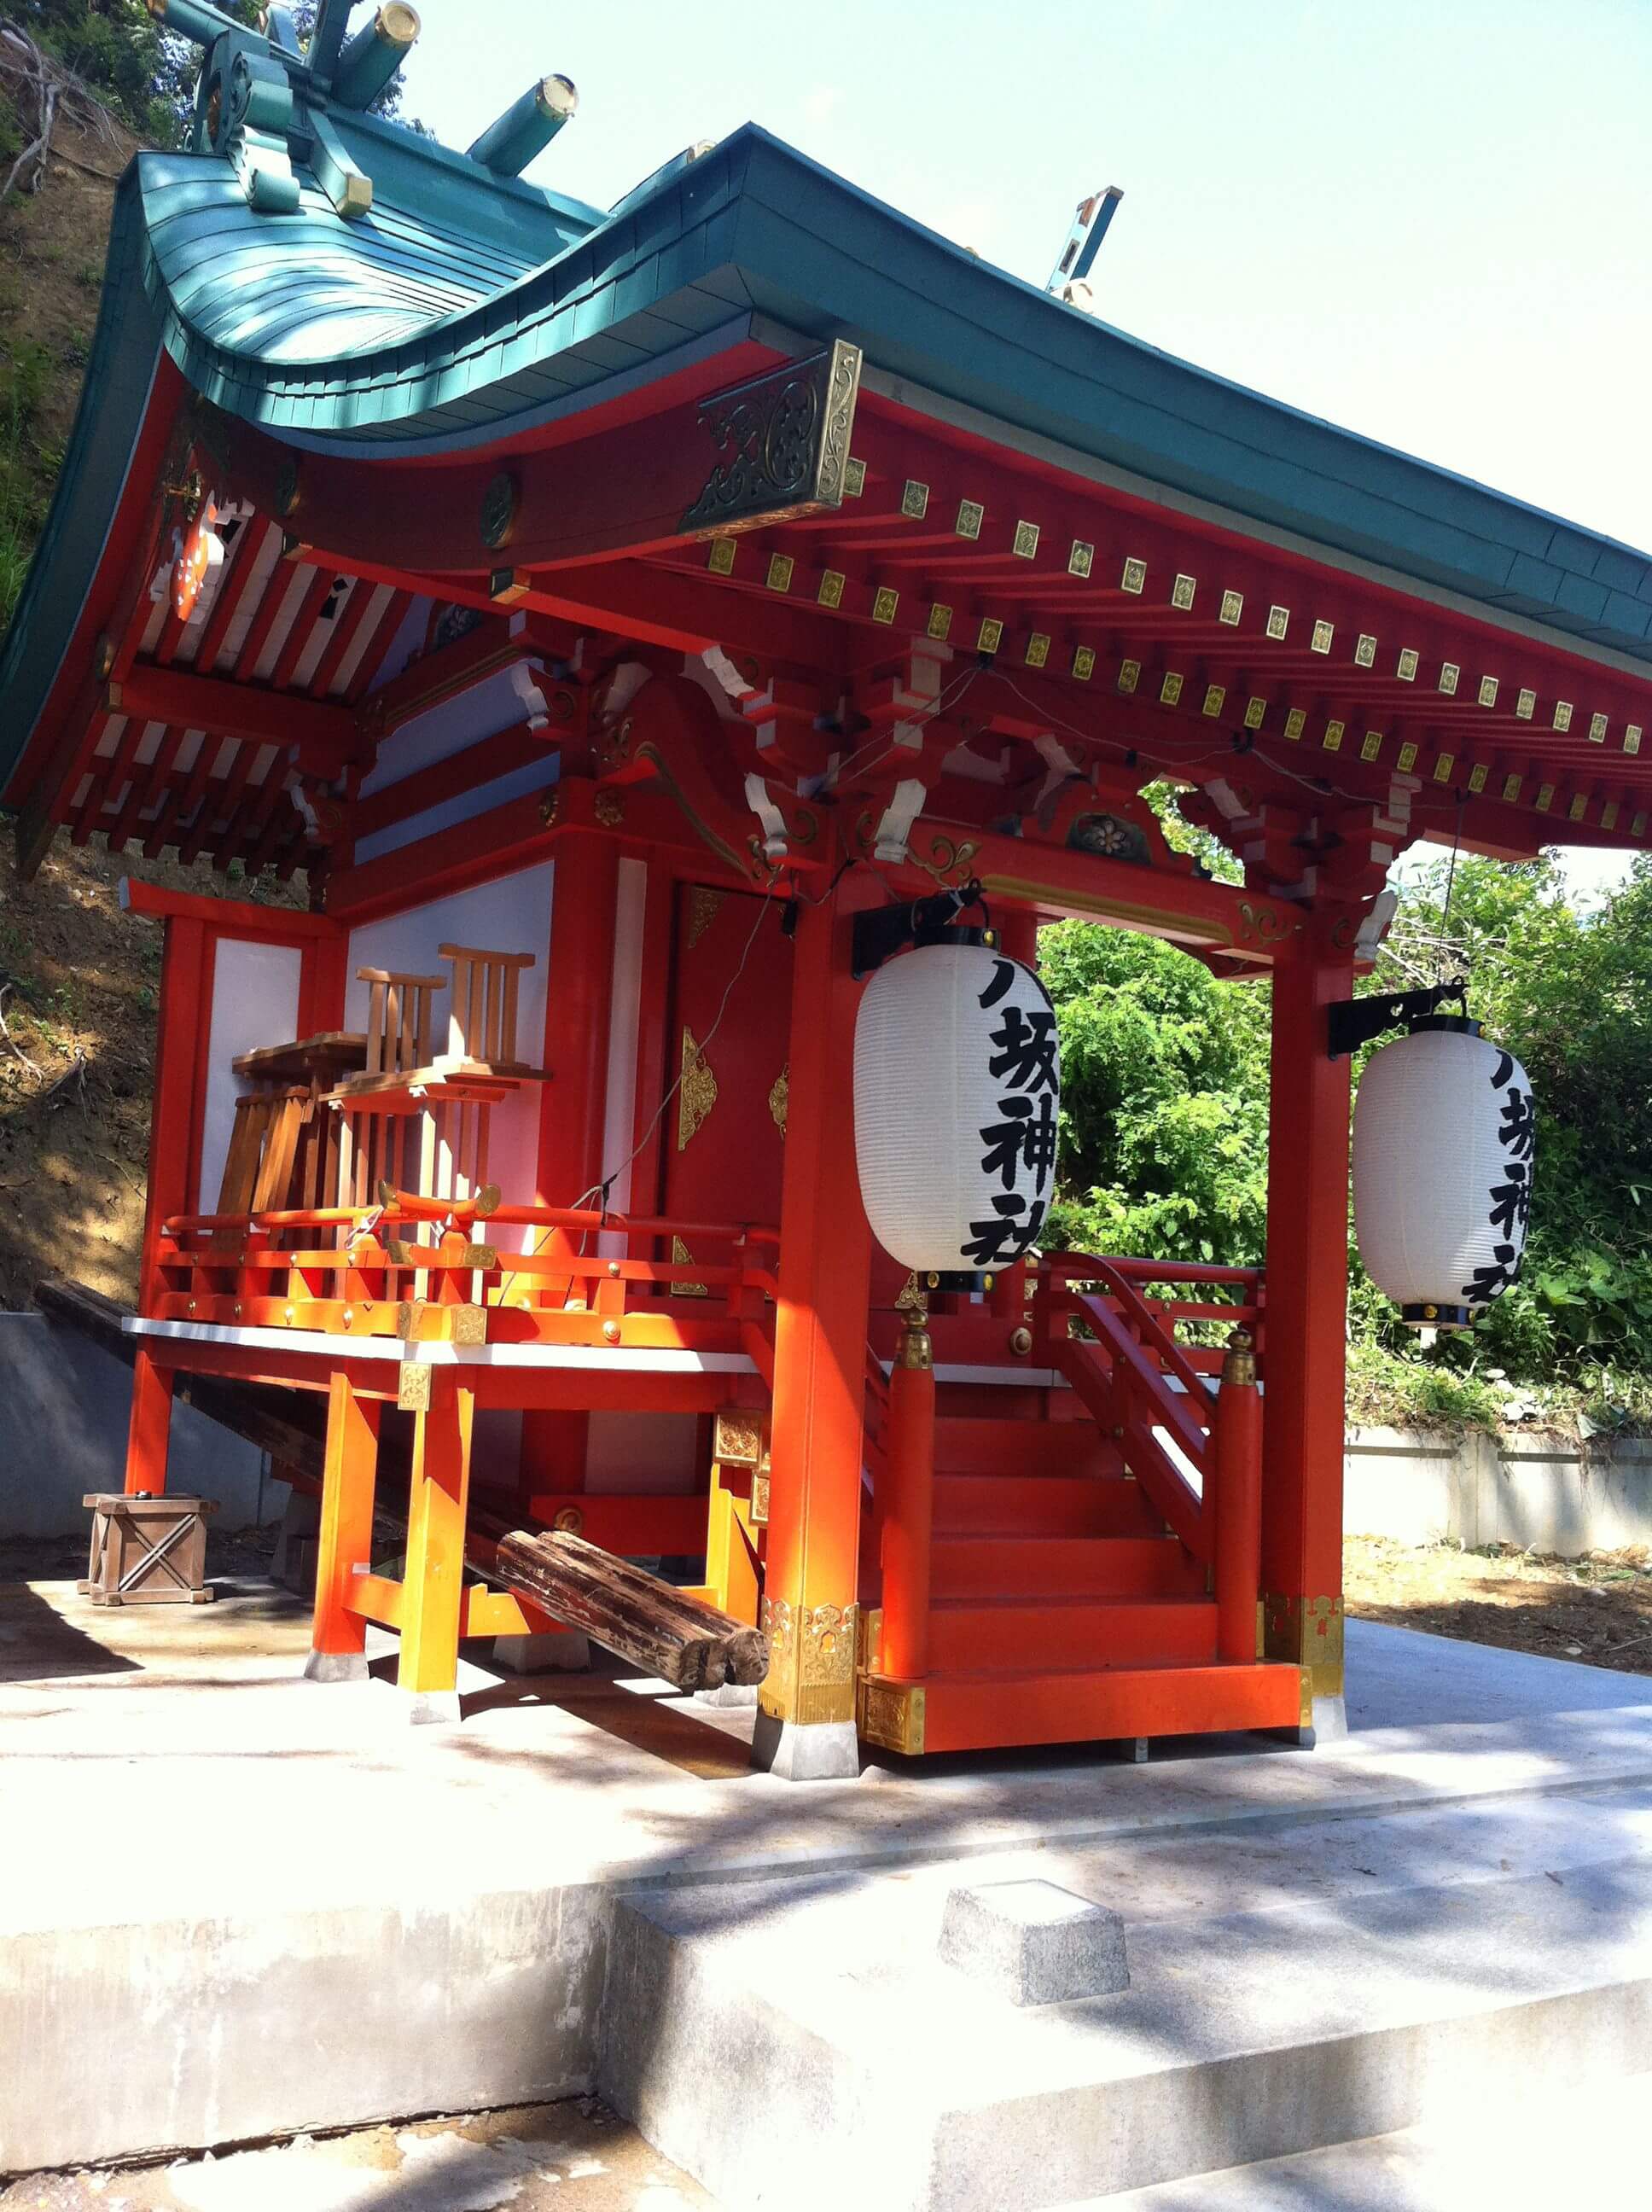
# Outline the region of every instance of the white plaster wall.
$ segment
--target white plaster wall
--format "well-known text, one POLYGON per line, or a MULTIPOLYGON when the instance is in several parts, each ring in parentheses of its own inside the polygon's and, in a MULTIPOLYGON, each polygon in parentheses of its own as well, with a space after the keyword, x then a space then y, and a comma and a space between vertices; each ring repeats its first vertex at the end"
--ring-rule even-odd
POLYGON ((216 1208, 234 1120, 235 1099, 246 1087, 234 1076, 232 1059, 256 1047, 289 1041, 296 1037, 301 961, 301 950, 225 938, 216 947, 202 1150, 197 1187, 197 1211, 205 1212, 216 1208))
MULTIPOLYGON (((364 1029, 368 1014, 368 988, 355 975, 362 965, 433 975, 449 972, 437 949, 445 941, 501 951, 533 952, 536 965, 522 973, 519 988, 518 1051, 530 1066, 541 1063, 544 1044, 554 866, 547 862, 365 925, 350 933, 345 1012, 346 1028, 364 1029)), ((489 1133, 489 1178, 499 1183, 506 1204, 531 1204, 535 1194, 542 1086, 528 1084, 494 1109, 489 1133)), ((522 1250, 533 1231, 506 1228, 489 1240, 505 1249, 522 1250)), ((434 1034, 446 1044, 448 991, 437 992, 433 1005, 434 1034)))
MULTIPOLYGON (((610 1202, 621 1213, 630 1206, 632 1178, 629 1157, 635 1144, 635 1106, 638 1052, 644 922, 647 884, 647 863, 626 857, 619 864, 610 988, 610 1035, 605 1085, 604 1164, 605 1173, 619 1166, 610 1202)), ((626 1239, 617 1233, 605 1232, 598 1239, 598 1252, 604 1259, 626 1256, 626 1239)))

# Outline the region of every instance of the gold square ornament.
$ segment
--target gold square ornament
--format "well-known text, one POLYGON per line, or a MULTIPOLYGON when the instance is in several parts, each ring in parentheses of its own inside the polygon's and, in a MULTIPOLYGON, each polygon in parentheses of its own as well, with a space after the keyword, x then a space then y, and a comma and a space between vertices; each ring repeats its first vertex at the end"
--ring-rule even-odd
POLYGON ((1285 727, 1285 734, 1287 738, 1294 741, 1301 738, 1305 729, 1306 710, 1300 708, 1292 708, 1287 711, 1285 727))
POLYGON ((1375 762, 1380 754, 1382 740, 1382 733, 1376 730, 1367 730, 1363 738, 1361 747, 1361 759, 1367 763, 1375 762))
POLYGON ((1478 689, 1478 702, 1483 708, 1491 709, 1495 708, 1498 692, 1498 679, 1490 676, 1482 676, 1478 689))
POLYGON ((1144 591, 1146 574, 1146 564, 1145 560, 1133 556, 1126 559, 1123 564, 1121 584, 1121 589, 1127 592, 1139 595, 1144 591))
POLYGON ((1040 534, 1039 525, 1023 520, 1018 520, 1016 525, 1011 550, 1015 557, 1029 560, 1036 558, 1040 534))
POLYGON ((1266 635, 1272 641, 1283 641, 1286 636, 1290 621, 1290 611, 1283 605, 1274 605, 1270 607, 1266 626, 1266 635))
POLYGON ((1489 772, 1486 763, 1475 763, 1470 770, 1468 786, 1470 792, 1477 795, 1485 790, 1489 772))
POLYGON ((1374 666, 1377 647, 1377 639, 1373 634, 1360 634, 1357 640, 1354 657, 1357 666, 1368 669, 1374 666))
POLYGON ((1141 663, 1137 659, 1127 658, 1121 661, 1117 683, 1117 689, 1123 693, 1133 693, 1137 689, 1141 673, 1141 663))
POLYGON ((1068 574, 1088 580, 1093 569, 1095 549, 1093 544, 1075 539, 1071 545, 1068 563, 1068 574))
POLYGON ((1502 799, 1504 803, 1515 804, 1520 797, 1522 783, 1522 778, 1517 775, 1509 775, 1504 778, 1502 788, 1502 799))
POLYGON ((1072 672, 1076 680, 1089 682, 1093 676, 1096 660, 1095 650, 1088 646, 1079 646, 1074 649, 1072 672))
POLYGON ((1444 784, 1449 781, 1455 762, 1455 755, 1446 751, 1436 757, 1433 772, 1433 780, 1438 784, 1444 784))
POLYGON ((1266 702, 1264 697, 1252 695, 1248 700, 1243 717, 1244 727, 1254 730, 1260 727, 1266 716, 1266 702))
POLYGON ((1200 709, 1205 716, 1214 719, 1220 715, 1225 698, 1225 688, 1218 684, 1212 684, 1207 685, 1200 709))
POLYGON ((1608 801, 1604 803, 1601 811, 1600 825, 1604 830, 1610 830, 1615 828, 1619 811, 1619 802, 1608 801))
POLYGON ((732 573, 735 565, 736 542, 732 537, 715 538, 711 541, 708 554, 708 569, 714 574, 726 575, 732 573))
POLYGON ((1244 601, 1242 592, 1230 589, 1223 591, 1218 618, 1223 625, 1232 627, 1238 625, 1242 618, 1244 601))
POLYGON ((949 635, 953 618, 953 609, 944 603, 933 603, 930 608, 926 623, 926 635, 932 640, 944 642, 949 635))
POLYGON ((1335 751, 1340 749, 1345 732, 1345 723, 1339 720, 1332 720, 1327 721, 1322 738, 1322 750, 1335 751))
POLYGON ((1331 650, 1334 634, 1333 625, 1330 621, 1321 618, 1315 620, 1310 640, 1310 648, 1315 654, 1328 655, 1331 650))
POLYGON ((1537 811, 1547 811, 1552 805, 1555 787, 1552 782, 1545 781, 1540 784, 1534 802, 1537 811))
POLYGON ((1190 611, 1194 604, 1197 586, 1195 578, 1185 573, 1178 573, 1174 580, 1171 596, 1171 605, 1181 611, 1190 611))
POLYGON ((899 592, 892 587, 882 586, 876 592, 872 611, 872 617, 874 622, 884 625, 892 624, 898 606, 899 592))
POLYGON ((1556 703, 1553 714, 1552 726, 1555 731, 1564 732, 1570 731, 1573 713, 1573 705, 1570 702, 1560 701, 1556 703))
POLYGON ((1643 837, 1646 831, 1648 822, 1648 816, 1643 811, 1637 813, 1631 817, 1631 835, 1637 838, 1643 837))
POLYGON ((1167 672, 1161 681, 1160 702, 1168 706, 1174 706, 1179 703, 1183 684, 1183 678, 1179 672, 1167 672))
POLYGON ((1588 733, 1589 741, 1595 744, 1605 744, 1608 728, 1608 717, 1601 712, 1592 714, 1588 733))
POLYGON ((841 607, 846 585, 846 576, 841 572, 827 568, 822 574, 817 591, 817 604, 830 609, 841 607))
POLYGON ((1000 619, 986 617, 980 623, 975 650, 981 653, 995 653, 1001 646, 1004 625, 1000 619))
POLYGON ((1536 701, 1535 690, 1522 688, 1517 695, 1515 711, 1517 718, 1527 720, 1534 719, 1536 701))
POLYGON ((1643 735, 1643 726, 1638 725, 1630 724, 1625 727, 1622 749, 1625 754, 1635 755, 1640 751, 1643 735))
POLYGON ((1034 631, 1029 640, 1025 654, 1026 665, 1030 667, 1042 668, 1047 664, 1051 641, 1048 635, 1034 631))
POLYGON ((770 556, 766 580, 768 589, 781 593, 788 592, 791 587, 794 565, 793 557, 778 552, 770 556))
POLYGON ((984 507, 978 502, 964 500, 960 502, 954 526, 956 535, 967 539, 975 540, 979 538, 984 520, 984 507))
POLYGON ((1416 764, 1418 749, 1415 742, 1405 742, 1400 748, 1396 763, 1397 772, 1402 775, 1409 775, 1416 764))
POLYGON ((1402 648, 1399 653, 1396 668, 1398 680, 1406 682, 1415 681, 1419 664, 1419 654, 1416 648, 1402 648))
POLYGON ((930 495, 928 485, 916 480, 907 480, 903 486, 901 505, 902 515, 909 519, 923 519, 926 514, 930 495))
POLYGON ((1442 663, 1438 678, 1437 688, 1440 693, 1446 696, 1455 696, 1458 690, 1461 672, 1459 665, 1447 661, 1442 663))
POLYGON ((1569 810, 1569 819, 1575 823, 1583 820, 1587 811, 1588 801, 1585 794, 1578 793, 1573 795, 1569 810))
POLYGON ((864 460, 851 457, 846 464, 844 489, 846 496, 858 498, 864 495, 866 475, 866 465, 864 460))

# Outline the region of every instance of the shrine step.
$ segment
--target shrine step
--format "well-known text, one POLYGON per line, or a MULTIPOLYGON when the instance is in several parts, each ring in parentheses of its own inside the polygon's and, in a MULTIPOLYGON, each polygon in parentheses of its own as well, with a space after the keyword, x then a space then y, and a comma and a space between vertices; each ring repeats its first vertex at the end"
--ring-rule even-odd
POLYGON ((1291 1664, 1174 1664, 950 1669, 938 1662, 921 1684, 870 1675, 863 1698, 862 1737, 892 1749, 937 1753, 1304 1726, 1303 1670, 1291 1664))
POLYGON ((932 1547, 932 1589, 935 1600, 1065 1596, 1199 1597, 1206 1594, 1206 1573, 1176 1538, 1160 1535, 1119 1535, 1096 1537, 958 1535, 937 1538, 932 1547))
POLYGON ((1089 1480, 1061 1475, 952 1474, 938 1473, 933 1485, 935 1534, 995 1534, 1011 1537, 1162 1536, 1164 1526, 1136 1481, 1121 1475, 1102 1475, 1089 1480))
POLYGON ((1209 1664, 1216 1659, 1217 1607, 1210 1599, 1063 1597, 944 1600, 932 1605, 930 1618, 930 1664, 939 1674, 999 1668, 1062 1668, 1094 1664, 1110 1666, 1209 1664))
POLYGON ((1125 1465, 1117 1444, 1089 1420, 1036 1420, 942 1415, 935 1421, 935 1467, 938 1474, 1079 1477, 1118 1476, 1125 1465))

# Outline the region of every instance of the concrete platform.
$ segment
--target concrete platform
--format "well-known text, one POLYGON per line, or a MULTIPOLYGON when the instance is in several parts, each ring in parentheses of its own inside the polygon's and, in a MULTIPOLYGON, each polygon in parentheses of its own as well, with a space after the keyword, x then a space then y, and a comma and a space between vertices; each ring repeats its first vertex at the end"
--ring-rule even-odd
MULTIPOLYGON (((616 1674, 504 1680, 468 1669, 462 1726, 408 1729, 389 1681, 305 1684, 306 1611, 265 1584, 224 1590, 213 1607, 97 1613, 64 1584, 0 1590, 0 1771, 5 1776, 5 1880, 0 1893, 0 2173, 571 2095, 592 2087, 621 1903, 668 1892, 722 1911, 735 1885, 785 1878, 763 1914, 793 1918, 807 1887, 932 1897, 937 1914, 952 1862, 971 1880, 1036 1868, 1133 1923, 1132 1992, 1160 2005, 1158 2036, 1212 2061, 1198 2007, 1169 2003, 1164 1978, 1196 1986, 1218 1941, 1232 1960, 1234 2005, 1267 1998, 1269 1975, 1244 1977, 1246 1958, 1272 1958, 1290 1985, 1322 1981, 1327 1927, 1376 1949, 1392 1993, 1415 1977, 1459 2021, 1502 2010, 1484 1930, 1437 1974, 1427 1964, 1440 1923, 1476 1889, 1508 1888, 1498 1911, 1536 1917, 1541 1942, 1506 1942, 1522 2003, 1546 2000, 1522 1962, 1590 1952, 1589 1972, 1550 1996, 1636 1983, 1638 1952, 1612 1978, 1596 1970, 1613 1945, 1640 1943, 1648 1790, 1652 1790, 1652 1682, 1349 1623, 1351 1737, 1311 1754, 1243 1737, 1184 1745, 1137 1765, 1110 1749, 868 1765, 857 1781, 799 1788, 748 1770, 750 1709, 711 1707, 616 1674)), ((794 2007, 830 2020, 867 1938, 793 1985, 794 2007)), ((724 2056, 702 2070, 698 2101, 764 2120, 724 2056)), ((1070 2197, 1166 2179, 1128 2162, 1057 2176, 1070 2197)), ((661 2149, 734 2204, 738 2192, 644 2124, 661 2149)), ((1315 2017, 1308 2008, 1269 2028, 1298 2047, 1315 2017)), ((1056 2203, 1040 2180, 981 2202, 1056 2203)), ((875 1895, 865 1913, 874 1956, 890 1917, 875 1895)), ((1412 2124, 1402 2098, 1361 2131, 1412 2124)), ((1237 2155, 1258 2157, 1296 2145, 1245 2137, 1237 2155)), ((1333 2005, 1318 2035, 1343 2038, 1333 2005)))

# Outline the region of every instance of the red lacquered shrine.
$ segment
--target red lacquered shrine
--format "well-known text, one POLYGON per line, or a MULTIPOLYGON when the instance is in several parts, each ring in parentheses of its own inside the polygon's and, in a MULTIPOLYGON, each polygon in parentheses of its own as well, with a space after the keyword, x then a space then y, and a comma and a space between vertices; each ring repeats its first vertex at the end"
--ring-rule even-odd
POLYGON ((461 155, 364 112, 386 70, 330 3, 305 53, 187 4, 166 11, 203 50, 193 148, 137 158, 122 182, 88 386, 52 515, 5 649, 0 775, 27 866, 58 830, 250 877, 308 871, 313 911, 131 890, 167 933, 128 1488, 161 1490, 174 1377, 211 1372, 328 1395, 314 1672, 351 1672, 370 1620, 400 1631, 399 1682, 422 1699, 452 1692, 461 1638, 551 1626, 528 1601, 464 1571, 481 1523, 571 1528, 616 1555, 705 1557, 705 1595, 769 1638, 759 1747, 787 1773, 842 1771, 860 1739, 903 1753, 1334 1723, 1343 1686, 1339 1566, 1350 1073, 1327 1028, 1380 939, 1390 863, 1421 836, 1517 858, 1551 841, 1643 845, 1652 787, 1652 573, 1642 556, 1174 361, 930 234, 753 128, 670 163, 607 214, 519 176, 569 106, 549 79, 461 155), (1050 1250, 962 1285, 917 1284, 872 1242, 857 1175, 853 1089, 857 917, 978 884, 1005 950, 1033 963, 1039 922, 1066 915, 1159 935, 1222 976, 1267 978, 1274 1012, 1266 1271, 1050 1250), (371 1571, 376 1441, 385 1406, 416 1424, 405 1572, 371 1571), (1139 789, 1159 776, 1244 865, 1242 889, 1209 880, 1167 846, 1139 789), (1212 1320, 1248 1329, 1222 1381, 1212 1320))

